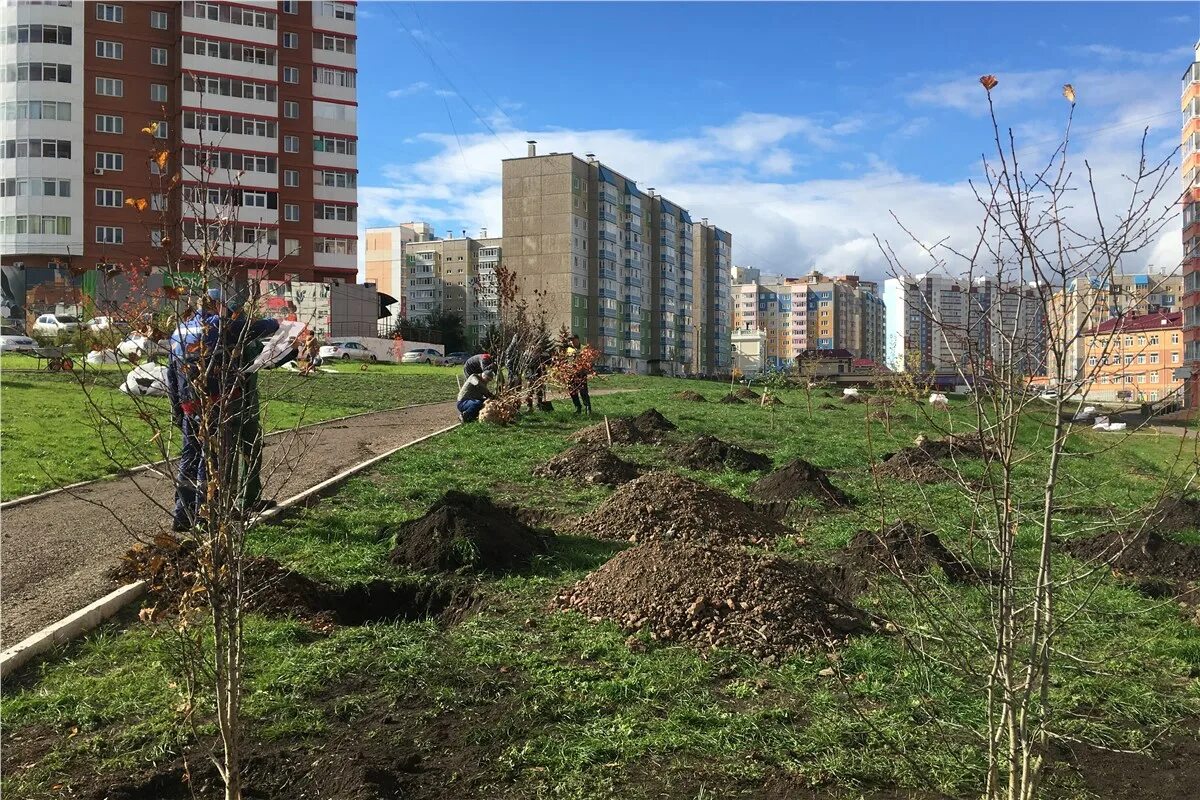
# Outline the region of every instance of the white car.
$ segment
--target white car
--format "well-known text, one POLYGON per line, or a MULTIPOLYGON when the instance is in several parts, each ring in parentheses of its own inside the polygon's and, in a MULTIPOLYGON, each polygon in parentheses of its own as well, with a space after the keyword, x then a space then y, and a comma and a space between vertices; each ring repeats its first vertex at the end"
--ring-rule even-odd
POLYGON ((33 333, 48 336, 56 336, 62 334, 73 333, 79 330, 80 324, 78 318, 72 316, 50 313, 39 315, 33 326, 33 333))
POLYGON ((319 348, 318 357, 322 363, 332 359, 351 360, 358 360, 374 362, 378 360, 376 355, 359 342, 332 342, 319 348))
POLYGON ((36 341, 22 333, 14 327, 5 325, 7 326, 0 327, 0 352, 31 352, 37 345, 36 341))
POLYGON ((408 351, 402 355, 401 362, 403 364, 423 363, 429 365, 445 366, 447 362, 445 357, 437 351, 431 348, 421 348, 408 351))

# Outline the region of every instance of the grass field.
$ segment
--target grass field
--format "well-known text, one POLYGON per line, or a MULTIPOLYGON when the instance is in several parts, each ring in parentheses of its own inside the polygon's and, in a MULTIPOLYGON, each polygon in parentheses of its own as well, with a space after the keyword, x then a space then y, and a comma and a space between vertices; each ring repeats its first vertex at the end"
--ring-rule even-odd
MULTIPOLYGON (((702 656, 688 647, 654 645, 632 651, 616 626, 545 609, 554 592, 598 567, 622 545, 560 534, 551 553, 526 574, 479 581, 480 605, 460 623, 391 622, 335 629, 323 636, 287 619, 253 617, 247 627, 249 679, 246 707, 256 747, 334 752, 347 739, 421 757, 413 797, 692 798, 747 796, 925 798, 974 796, 983 781, 983 699, 955 673, 915 658, 895 636, 858 637, 841 649, 838 664, 847 684, 828 676, 828 654, 798 655, 773 668, 729 651, 702 656)), ((166 636, 137 622, 107 627, 47 658, 7 683, 3 700, 5 796, 59 798, 96 774, 119 776, 173 762, 194 740, 175 711, 181 698, 166 636)), ((560 408, 554 414, 526 416, 514 427, 466 426, 400 453, 297 518, 253 531, 253 547, 306 574, 342 585, 372 580, 432 581, 389 565, 387 526, 418 516, 449 487, 477 491, 558 517, 588 511, 608 490, 531 477, 529 467, 560 451, 582 421, 560 408)), ((678 402, 670 395, 687 386, 716 399, 722 389, 707 383, 623 378, 613 381, 640 391, 596 398, 597 413, 624 414, 655 406, 687 433, 709 433, 769 453, 777 463, 800 456, 828 470, 858 504, 848 511, 796 514, 797 535, 779 548, 819 562, 879 519, 907 519, 937 531, 950 546, 963 541, 964 498, 950 485, 875 484, 867 468, 873 454, 905 445, 926 428, 911 405, 898 407, 891 437, 876 423, 868 440, 863 405, 805 412, 802 395, 788 392, 780 409, 678 402)), ((1115 580, 1104 579, 1068 633, 1053 698, 1066 732, 1134 749, 1200 713, 1200 631, 1171 604, 1155 603, 1115 580)), ((1111 450, 1098 435, 1083 431, 1071 440, 1063 479, 1080 514, 1136 505, 1152 496, 1182 447, 1176 438, 1139 436, 1111 450)), ((915 623, 904 594, 887 584, 862 601, 895 620, 915 623)), ((1055 770, 1047 797, 1095 797, 1073 770, 1055 770)), ((1019 468, 1020 491, 1036 498, 1042 457, 1036 453, 1019 468)), ((687 473, 741 495, 754 475, 687 473)), ((624 457, 674 469, 656 448, 619 447, 624 457)), ((1045 440, 1045 420, 1033 416, 1024 422, 1024 442, 1045 440)), ((957 587, 964 601, 978 600, 978 589, 957 587)))
MULTIPOLYGON (((150 424, 141 423, 135 414, 139 408, 154 409, 160 421, 170 425, 166 398, 148 398, 135 401, 115 389, 122 383, 129 366, 94 368, 74 374, 29 371, 36 363, 33 358, 10 354, 0 357, 0 438, 4 442, 0 475, 0 498, 9 499, 70 483, 101 477, 157 458, 158 450, 147 442, 153 434, 150 424), (118 420, 128 427, 128 436, 119 435, 111 421, 118 420), (99 412, 110 422, 98 422, 99 412)), ((359 364, 334 365, 339 374, 318 373, 309 379, 281 370, 263 372, 260 380, 266 430, 278 430, 352 414, 454 398, 457 368, 416 365, 373 365, 363 372, 359 364)))

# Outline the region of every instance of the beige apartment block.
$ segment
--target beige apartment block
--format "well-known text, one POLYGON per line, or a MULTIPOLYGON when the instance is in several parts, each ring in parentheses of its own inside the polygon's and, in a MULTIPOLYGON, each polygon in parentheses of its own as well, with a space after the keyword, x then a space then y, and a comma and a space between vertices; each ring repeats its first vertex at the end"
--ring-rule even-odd
POLYGON ((502 240, 498 237, 474 238, 466 236, 412 241, 405 244, 401 273, 404 301, 403 316, 412 321, 419 321, 437 312, 456 315, 463 319, 466 340, 474 345, 486 339, 489 328, 497 322, 499 297, 497 293, 496 268, 500 260, 502 240))
POLYGON ((565 328, 600 350, 603 365, 631 371, 673 375, 720 372, 729 370, 728 276, 731 236, 705 223, 694 224, 688 211, 649 188, 643 191, 634 181, 591 157, 554 153, 538 156, 533 142, 527 157, 503 161, 503 264, 515 273, 518 289, 530 305, 544 312, 553 332, 565 328))
POLYGON ((735 330, 762 330, 766 336, 764 363, 768 368, 786 368, 792 364, 797 353, 808 350, 848 350, 856 357, 881 363, 885 354, 885 307, 877 284, 854 275, 827 276, 817 270, 800 277, 762 275, 759 269, 737 266, 733 283, 733 322, 735 330))

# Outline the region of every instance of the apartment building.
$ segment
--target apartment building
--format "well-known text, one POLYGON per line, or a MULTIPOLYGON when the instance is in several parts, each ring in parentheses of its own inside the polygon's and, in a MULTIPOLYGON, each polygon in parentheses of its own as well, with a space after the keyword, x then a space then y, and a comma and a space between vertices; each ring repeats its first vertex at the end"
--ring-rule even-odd
POLYGON ((884 356, 885 322, 884 303, 876 283, 851 275, 830 277, 816 271, 801 277, 765 276, 757 269, 736 267, 733 281, 733 323, 735 331, 760 329, 766 333, 765 365, 772 368, 785 368, 793 364, 796 353, 807 350, 848 350, 858 358, 881 362, 884 356))
POLYGON ((550 328, 567 327, 600 351, 602 364, 631 371, 673 375, 727 373, 731 367, 729 277, 732 240, 730 234, 703 221, 695 223, 688 211, 649 188, 643 192, 634 181, 592 157, 580 158, 570 153, 538 155, 532 141, 527 156, 503 161, 503 194, 504 264, 515 272, 519 292, 546 313, 550 328))
POLYGON ((380 292, 396 298, 397 302, 393 309, 393 319, 397 321, 404 313, 403 279, 402 274, 404 244, 410 242, 435 238, 433 227, 425 222, 411 222, 394 226, 374 227, 365 229, 365 280, 376 284, 380 292))
POLYGON ((1042 301, 1036 288, 1020 284, 1002 285, 989 278, 978 278, 973 281, 939 275, 923 274, 911 277, 886 279, 884 293, 886 313, 887 363, 892 370, 940 374, 964 373, 970 375, 975 365, 1007 358, 1010 347, 1016 355, 1015 367, 1028 375, 1045 374, 1045 319, 1042 301))
POLYGON ((1183 187, 1183 264, 1182 335, 1185 346, 1186 369, 1180 369, 1181 375, 1187 384, 1185 398, 1189 408, 1200 408, 1200 42, 1195 47, 1193 62, 1183 75, 1181 100, 1183 119, 1182 126, 1183 157, 1181 168, 1183 187))
POLYGON ((155 273, 175 261, 182 272, 204 251, 246 265, 248 280, 354 281, 357 271, 356 5, 352 2, 34 2, 0 2, 0 43, 5 91, 0 126, 0 253, 10 284, 87 283, 82 274, 98 266, 142 264, 155 273), (167 151, 163 161, 151 158, 152 148, 167 151), (130 204, 145 199, 141 212, 130 204))
MULTIPOLYGON (((1086 345, 1080 334, 1110 319, 1123 315, 1145 315, 1160 311, 1179 311, 1183 298, 1183 275, 1177 274, 1146 273, 1142 274, 1115 275, 1110 278, 1078 278, 1053 294, 1047 313, 1049 333, 1055 341, 1067 343, 1068 367, 1065 372, 1068 381, 1081 373, 1084 363, 1086 345)), ((1048 375, 1057 375, 1053 354, 1048 352, 1048 375)))
POLYGON ((400 273, 403 301, 403 316, 412 321, 419 321, 436 312, 457 315, 462 319, 466 341, 472 343, 482 342, 486 338, 489 328, 499 321, 499 300, 496 273, 501 258, 502 242, 500 237, 470 238, 464 230, 461 237, 435 238, 420 238, 404 244, 400 273))
POLYGON ((1083 350, 1085 363, 1079 388, 1088 400, 1100 402, 1152 402, 1180 397, 1185 381, 1175 375, 1183 363, 1182 311, 1158 310, 1147 314, 1131 314, 1107 320, 1083 332, 1083 350))

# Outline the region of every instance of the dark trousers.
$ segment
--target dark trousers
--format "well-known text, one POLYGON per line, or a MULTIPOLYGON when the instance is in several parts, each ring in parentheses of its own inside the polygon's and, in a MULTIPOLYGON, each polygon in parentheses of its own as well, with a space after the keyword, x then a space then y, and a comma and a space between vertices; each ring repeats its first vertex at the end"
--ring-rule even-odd
POLYGON ((577 413, 586 408, 589 414, 592 411, 591 406, 588 385, 585 380, 578 386, 576 391, 570 393, 570 397, 577 413))
POLYGON ((480 412, 484 405, 484 401, 475 399, 465 399, 457 402, 457 408, 464 422, 473 422, 477 420, 480 412))
POLYGON ((238 495, 238 506, 244 510, 248 510, 261 500, 262 485, 261 480, 262 448, 262 436, 258 402, 255 400, 245 401, 235 418, 235 432, 238 450, 236 484, 238 495))
POLYGON ((198 417, 184 416, 181 423, 182 447, 178 461, 175 504, 173 520, 176 524, 189 525, 194 524, 198 516, 207 481, 206 466, 200 434, 200 422, 198 417))

